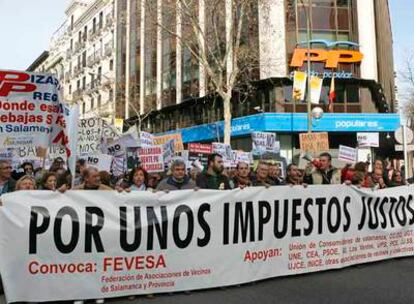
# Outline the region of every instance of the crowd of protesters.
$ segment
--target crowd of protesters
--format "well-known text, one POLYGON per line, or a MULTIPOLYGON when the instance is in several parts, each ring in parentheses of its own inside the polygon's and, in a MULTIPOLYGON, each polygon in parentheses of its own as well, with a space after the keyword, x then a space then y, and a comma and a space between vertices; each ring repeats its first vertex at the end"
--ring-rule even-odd
MULTIPOLYGON (((281 171, 280 165, 263 160, 259 161, 254 172, 247 162, 239 162, 235 169, 229 170, 224 168, 223 158, 218 154, 209 155, 207 165, 202 172, 194 168, 186 168, 186 162, 180 159, 174 159, 165 175, 159 173, 149 174, 140 166, 134 168, 127 175, 116 178, 108 172, 99 170, 93 167, 87 167, 85 160, 81 159, 77 161, 74 179, 69 171, 64 169, 64 161, 60 158, 55 159, 49 170, 34 168, 31 163, 23 163, 19 171, 13 171, 10 161, 0 160, 0 195, 19 190, 45 190, 65 192, 70 189, 77 190, 115 190, 120 192, 143 191, 169 191, 189 189, 206 189, 227 190, 239 188, 262 186, 267 188, 280 185, 297 186, 341 184, 352 185, 364 188, 381 189, 409 184, 404 179, 401 171, 392 168, 379 159, 375 161, 370 172, 370 163, 359 162, 354 165, 347 165, 341 169, 332 166, 332 156, 328 153, 321 153, 318 158, 310 162, 305 169, 300 169, 298 165, 292 163, 288 165, 285 172, 281 171)), ((95 303, 104 303, 103 299, 97 299, 95 303)), ((75 304, 81 304, 85 301, 75 301, 75 304)))
POLYGON ((19 172, 13 171, 10 162, 4 160, 0 160, 0 195, 6 193, 18 190, 57 190, 63 192, 70 189, 77 190, 95 190, 142 191, 148 190, 159 191, 166 191, 190 189, 209 189, 226 190, 238 188, 261 186, 267 187, 283 185, 313 185, 340 184, 355 185, 359 187, 381 189, 399 186, 407 184, 401 171, 389 167, 381 160, 376 160, 369 172, 370 163, 359 162, 352 166, 348 165, 341 169, 332 166, 332 156, 328 153, 321 153, 317 159, 310 162, 306 168, 302 170, 295 164, 287 165, 286 172, 282 172, 280 165, 263 160, 259 161, 254 172, 247 162, 239 162, 235 169, 229 170, 224 168, 223 158, 218 154, 209 155, 207 165, 203 171, 186 168, 186 162, 180 159, 173 159, 167 174, 149 174, 141 167, 137 167, 130 171, 127 175, 116 178, 106 171, 99 171, 93 167, 87 167, 85 161, 81 159, 77 162, 74 182, 72 186, 72 176, 64 167, 64 161, 60 158, 55 159, 49 170, 34 168, 31 163, 24 163, 19 172))

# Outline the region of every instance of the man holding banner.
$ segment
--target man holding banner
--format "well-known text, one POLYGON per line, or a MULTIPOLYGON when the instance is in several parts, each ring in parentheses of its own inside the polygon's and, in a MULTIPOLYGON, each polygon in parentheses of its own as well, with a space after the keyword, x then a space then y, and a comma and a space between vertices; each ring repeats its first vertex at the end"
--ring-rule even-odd
POLYGON ((190 179, 186 174, 186 165, 184 161, 180 159, 174 159, 171 164, 171 175, 162 180, 158 186, 157 185, 157 190, 166 191, 175 190, 179 190, 194 189, 196 186, 193 180, 190 179))
POLYGON ((1 195, 6 193, 13 192, 15 188, 16 182, 11 178, 12 168, 10 162, 9 162, 5 160, 0 160, 0 197, 2 196, 1 195))
POLYGON ((223 159, 221 155, 214 153, 210 155, 209 154, 208 159, 207 170, 199 174, 197 177, 196 183, 199 188, 206 189, 226 190, 231 189, 228 177, 222 174, 224 170, 223 159))

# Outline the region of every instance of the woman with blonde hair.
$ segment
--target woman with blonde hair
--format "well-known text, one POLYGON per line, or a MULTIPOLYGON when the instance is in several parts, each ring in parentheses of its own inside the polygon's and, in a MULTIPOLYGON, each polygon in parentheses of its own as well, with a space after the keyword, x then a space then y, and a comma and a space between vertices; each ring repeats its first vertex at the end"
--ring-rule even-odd
POLYGON ((16 182, 16 187, 15 189, 16 191, 21 190, 35 190, 37 189, 35 180, 32 176, 26 175, 22 177, 16 182))

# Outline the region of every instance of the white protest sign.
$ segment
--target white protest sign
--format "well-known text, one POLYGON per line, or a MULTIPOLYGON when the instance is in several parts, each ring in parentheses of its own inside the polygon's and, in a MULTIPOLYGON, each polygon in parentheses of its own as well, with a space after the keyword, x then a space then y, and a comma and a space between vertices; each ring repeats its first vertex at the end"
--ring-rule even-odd
POLYGON ((235 150, 233 150, 232 153, 231 166, 229 167, 235 168, 239 162, 243 162, 247 164, 252 165, 253 163, 253 156, 251 152, 247 152, 235 150))
POLYGON ((114 157, 109 155, 103 154, 99 154, 95 155, 89 156, 86 158, 86 162, 88 166, 91 166, 96 168, 100 171, 105 171, 110 172, 113 158, 114 157))
POLYGON ((257 187, 224 191, 212 190, 188 190, 165 192, 134 191, 120 194, 115 191, 68 191, 64 194, 47 191, 19 191, 2 196, 3 206, 0 210, 0 268, 7 302, 49 302, 125 297, 133 295, 165 293, 230 286, 277 277, 336 269, 369 262, 414 255, 414 215, 413 186, 406 186, 374 191, 340 185, 299 187, 280 186, 267 188, 257 187))
POLYGON ((140 137, 141 145, 142 147, 146 147, 153 146, 154 144, 154 136, 150 133, 142 131, 140 133, 140 137))
POLYGON ((34 146, 46 148, 53 143, 60 144, 65 144, 65 120, 64 116, 65 108, 61 99, 61 87, 58 79, 51 74, 26 72, 5 70, 0 70, 0 147, 5 148, 11 148, 25 146, 34 146))
POLYGON ((237 163, 240 162, 244 162, 250 165, 254 164, 253 163, 253 157, 251 152, 237 151, 236 158, 237 163))
POLYGON ((174 150, 175 148, 175 139, 170 139, 164 144, 163 145, 163 153, 164 163, 167 167, 175 156, 174 150))
POLYGON ((111 171, 113 175, 117 177, 120 176, 126 172, 127 172, 128 168, 127 167, 127 161, 125 155, 121 155, 123 156, 115 156, 113 160, 112 165, 111 171))
POLYGON ((10 161, 13 157, 14 156, 13 149, 9 148, 3 148, 5 149, 0 149, 0 160, 6 160, 10 161))
POLYGON ((158 145, 158 146, 147 147, 143 147, 138 149, 138 154, 141 164, 141 165, 146 171, 150 173, 155 172, 163 172, 164 170, 163 150, 163 146, 162 145, 158 145))
POLYGON ((82 119, 79 121, 78 132, 78 154, 82 155, 85 154, 96 154, 100 153, 100 146, 102 134, 102 120, 99 118, 90 118, 88 119, 82 119))
POLYGON ((122 134, 122 131, 119 133, 118 132, 117 128, 109 122, 104 119, 100 119, 100 123, 102 130, 102 132, 101 136, 106 140, 114 140, 120 137, 118 136, 120 135, 118 134, 122 134))
POLYGON ((212 143, 212 152, 215 153, 216 153, 222 156, 224 165, 226 167, 231 167, 232 154, 232 150, 230 145, 222 143, 212 143))
POLYGON ((122 144, 120 140, 117 140, 107 145, 106 148, 106 154, 112 155, 113 156, 117 156, 124 155, 126 151, 125 152, 125 148, 122 144))
POLYGON ((338 159, 345 162, 350 163, 356 163, 358 158, 358 154, 357 149, 350 147, 340 145, 339 148, 339 154, 338 159))
POLYGON ((379 147, 379 134, 378 132, 374 133, 367 132, 363 133, 364 132, 360 132, 358 133, 357 134, 357 138, 358 146, 362 148, 369 147, 379 147))
POLYGON ((255 154, 263 154, 266 152, 276 153, 280 152, 280 142, 276 142, 276 134, 274 133, 262 132, 253 132, 252 135, 252 152, 255 154))

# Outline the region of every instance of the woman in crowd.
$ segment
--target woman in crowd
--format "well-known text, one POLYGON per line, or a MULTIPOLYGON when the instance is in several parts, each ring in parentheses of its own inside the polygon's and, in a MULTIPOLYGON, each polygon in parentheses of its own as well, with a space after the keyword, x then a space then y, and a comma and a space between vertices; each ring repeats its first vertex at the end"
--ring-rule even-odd
POLYGON ((157 173, 151 173, 147 178, 147 187, 152 189, 156 189, 158 185, 161 181, 163 178, 161 174, 157 173))
POLYGON ((136 167, 131 171, 129 175, 127 183, 123 182, 120 186, 121 187, 117 187, 117 190, 121 190, 124 189, 129 192, 130 191, 143 191, 147 190, 148 180, 148 174, 144 168, 140 167, 136 167))
POLYGON ((392 176, 392 178, 390 182, 390 187, 396 187, 406 185, 406 183, 402 175, 401 171, 394 170, 392 176))
POLYGON ((16 182, 16 187, 15 189, 16 191, 21 190, 36 190, 36 182, 34 178, 28 175, 26 175, 22 177, 16 182))
MULTIPOLYGON (((385 165, 383 160, 379 159, 376 159, 374 163, 373 169, 371 175, 375 175, 375 173, 376 171, 378 175, 381 169, 382 172, 382 180, 385 185, 389 185, 390 181, 389 177, 388 176, 388 172, 385 165)), ((383 186, 382 188, 384 188, 383 186)))
POLYGON ((41 180, 40 186, 40 190, 46 190, 55 191, 57 187, 57 175, 53 172, 48 172, 44 174, 41 180))

